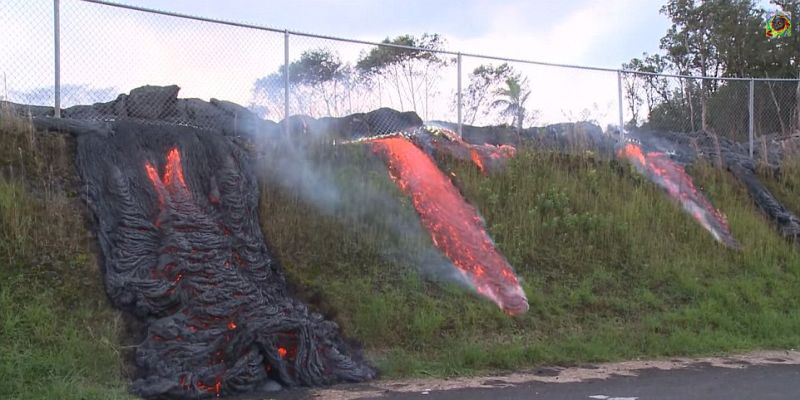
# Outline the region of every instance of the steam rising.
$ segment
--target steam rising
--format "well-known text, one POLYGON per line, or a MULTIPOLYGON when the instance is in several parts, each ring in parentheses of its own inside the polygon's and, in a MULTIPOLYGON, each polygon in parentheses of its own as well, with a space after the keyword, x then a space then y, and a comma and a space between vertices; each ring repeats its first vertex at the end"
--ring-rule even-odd
MULTIPOLYGON (((385 259, 415 266, 427 278, 451 281, 470 287, 468 282, 444 255, 433 247, 430 236, 424 229, 415 213, 388 178, 385 164, 371 153, 369 145, 355 143, 334 145, 334 139, 331 135, 314 133, 302 128, 288 136, 284 133, 273 136, 256 138, 260 155, 257 169, 266 179, 268 183, 279 185, 285 193, 297 196, 300 200, 325 214, 345 221, 350 229, 376 229, 388 239, 388 245, 380 250, 385 259)), ((316 121, 322 128, 319 132, 329 132, 329 126, 323 121, 316 121)))

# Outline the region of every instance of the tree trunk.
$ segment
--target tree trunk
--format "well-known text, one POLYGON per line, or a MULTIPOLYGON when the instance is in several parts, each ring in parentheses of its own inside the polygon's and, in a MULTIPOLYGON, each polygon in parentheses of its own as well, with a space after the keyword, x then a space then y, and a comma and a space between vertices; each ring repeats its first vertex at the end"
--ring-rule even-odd
POLYGON ((681 84, 684 88, 687 97, 689 109, 690 119, 690 129, 693 133, 695 131, 694 112, 693 102, 692 98, 691 89, 691 80, 687 80, 685 85, 681 77, 681 84))
MULTIPOLYGON (((781 133, 782 135, 786 135, 788 133, 784 122, 782 116, 782 112, 781 108, 774 91, 773 83, 768 81, 766 83, 770 93, 770 96, 776 109, 778 121, 780 125, 781 133)), ((769 79, 769 74, 765 72, 765 77, 769 79)))
POLYGON ((787 135, 787 130, 785 124, 782 117, 782 111, 780 105, 774 92, 773 86, 773 82, 766 82, 769 89, 770 95, 777 112, 777 116, 780 126, 782 135, 787 135))
MULTIPOLYGON (((704 132, 708 130, 707 114, 708 112, 707 108, 707 104, 709 88, 709 83, 707 79, 701 79, 700 85, 701 91, 701 128, 704 132)), ((706 60, 705 53, 701 51, 701 77, 704 78, 706 77, 708 72, 706 68, 706 60)))
POLYGON ((405 111, 404 109, 402 89, 402 83, 399 76, 396 65, 393 69, 394 77, 395 84, 398 96, 398 98, 400 105, 400 111, 405 111))
MULTIPOLYGON (((795 97, 794 102, 795 100, 795 108, 794 117, 793 121, 794 121, 793 131, 796 132, 800 129, 800 79, 796 86, 795 97)), ((797 77, 800 78, 800 75, 797 77)))
POLYGON ((701 122, 702 130, 706 131, 708 130, 707 113, 707 102, 708 98, 706 88, 705 86, 707 85, 705 79, 701 84, 701 122))

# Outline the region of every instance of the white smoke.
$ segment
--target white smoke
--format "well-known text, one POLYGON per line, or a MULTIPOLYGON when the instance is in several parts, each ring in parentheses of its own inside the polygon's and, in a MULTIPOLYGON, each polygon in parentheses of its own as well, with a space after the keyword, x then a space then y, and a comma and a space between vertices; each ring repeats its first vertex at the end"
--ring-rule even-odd
POLYGON ((325 133, 330 131, 330 126, 322 121, 315 121, 314 131, 319 133, 309 132, 305 124, 290 135, 280 134, 258 138, 259 156, 257 170, 269 184, 275 184, 288 193, 294 193, 304 202, 323 214, 335 217, 343 222, 343 229, 378 229, 382 235, 388 239, 381 248, 382 256, 391 261, 404 263, 416 267, 420 273, 430 278, 445 280, 471 286, 468 281, 432 243, 429 234, 422 225, 413 208, 391 180, 384 162, 376 155, 372 154, 369 143, 334 144, 333 137, 325 133))

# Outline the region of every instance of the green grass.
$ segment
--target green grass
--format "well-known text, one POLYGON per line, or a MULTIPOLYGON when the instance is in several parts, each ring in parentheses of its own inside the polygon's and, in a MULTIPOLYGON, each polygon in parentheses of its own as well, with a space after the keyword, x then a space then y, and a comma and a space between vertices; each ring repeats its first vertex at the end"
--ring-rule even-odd
MULTIPOLYGON (((347 335, 362 342, 368 356, 387 376, 452 375, 553 364, 569 364, 629 358, 708 354, 766 348, 796 348, 800 343, 800 252, 778 236, 730 176, 704 164, 691 168, 698 184, 728 216, 735 236, 743 245, 742 253, 725 249, 655 187, 622 162, 595 159, 588 153, 570 156, 522 150, 503 173, 482 177, 471 164, 450 160, 441 162, 468 198, 481 212, 498 247, 520 274, 532 308, 526 315, 510 319, 492 304, 457 285, 429 278, 418 266, 430 247, 430 238, 413 234, 419 223, 408 199, 400 194, 380 161, 363 145, 311 149, 311 157, 342 186, 342 205, 322 212, 302 201, 299 193, 267 182, 262 185, 261 220, 265 234, 299 295, 341 325, 347 335), (401 232, 393 228, 399 221, 409 226, 401 232)), ((25 122, 0 118, 0 273, 0 392, 3 398, 127 398, 123 357, 127 350, 120 345, 121 318, 108 305, 78 194, 71 144, 60 135, 34 134, 25 122)), ((779 179, 767 182, 790 198, 798 185, 779 179)))
POLYGON ((0 117, 0 140, 4 144, 0 154, 0 339, 0 392, 5 399, 103 399, 128 398, 118 337, 121 330, 120 316, 110 308, 106 298, 88 234, 77 197, 66 189, 74 184, 75 176, 67 143, 62 135, 34 134, 24 122, 0 117))
MULTIPOLYGON (((443 162, 469 200, 481 210, 493 239, 521 277, 532 308, 526 315, 510 319, 488 302, 457 286, 423 279, 414 264, 387 254, 387 249, 414 249, 420 242, 397 241, 388 226, 380 226, 380 207, 372 214, 355 216, 345 208, 322 214, 302 201, 298 193, 266 184, 262 189, 262 225, 289 276, 302 289, 300 294, 338 321, 347 335, 362 341, 369 357, 389 376, 470 374, 478 371, 647 357, 708 354, 766 348, 787 348, 800 346, 800 254, 792 245, 779 238, 731 176, 703 164, 690 170, 712 201, 725 212, 744 251, 736 253, 717 244, 711 236, 659 190, 622 162, 597 160, 587 154, 572 156, 524 151, 503 172, 490 177, 480 176, 470 164, 449 160, 443 162)), ((385 186, 400 199, 406 218, 414 218, 413 211, 366 149, 338 148, 316 160, 337 176, 349 204, 368 180, 385 186)))
POLYGON ((788 153, 778 172, 774 173, 762 170, 760 175, 766 186, 775 197, 791 211, 796 215, 800 215, 800 149, 794 148, 785 150, 788 153))

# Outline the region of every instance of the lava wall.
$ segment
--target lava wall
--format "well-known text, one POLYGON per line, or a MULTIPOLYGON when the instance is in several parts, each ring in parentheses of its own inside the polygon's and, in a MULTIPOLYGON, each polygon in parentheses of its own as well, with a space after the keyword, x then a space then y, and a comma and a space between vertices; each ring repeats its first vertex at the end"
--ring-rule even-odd
POLYGON ((154 126, 118 121, 109 131, 78 135, 77 165, 84 184, 82 190, 95 218, 107 293, 114 304, 145 322, 146 333, 134 356, 140 372, 132 387, 135 394, 148 397, 196 398, 256 390, 275 380, 285 386, 330 384, 339 381, 362 381, 375 377, 375 371, 353 354, 340 336, 338 326, 309 311, 305 305, 289 296, 282 271, 267 249, 258 221, 257 210, 259 195, 255 177, 248 167, 248 156, 233 139, 214 132, 178 126, 154 126))

